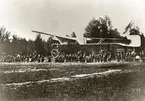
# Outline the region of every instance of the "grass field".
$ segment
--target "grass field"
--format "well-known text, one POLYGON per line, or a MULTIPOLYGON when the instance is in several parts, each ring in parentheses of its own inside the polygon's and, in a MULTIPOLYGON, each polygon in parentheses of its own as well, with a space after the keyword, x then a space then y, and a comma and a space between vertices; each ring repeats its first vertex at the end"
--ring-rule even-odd
POLYGON ((91 63, 87 64, 83 63, 58 63, 54 64, 48 63, 1 63, 0 66, 0 101, 145 101, 145 64, 143 63, 101 63, 103 64, 95 63, 91 63))

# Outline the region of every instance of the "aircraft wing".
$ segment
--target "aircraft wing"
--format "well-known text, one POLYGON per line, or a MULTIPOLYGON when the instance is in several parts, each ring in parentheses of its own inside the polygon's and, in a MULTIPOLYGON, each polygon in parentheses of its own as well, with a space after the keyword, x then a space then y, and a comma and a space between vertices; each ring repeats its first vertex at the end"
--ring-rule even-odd
POLYGON ((61 41, 61 43, 65 43, 66 41, 69 42, 73 42, 78 43, 78 41, 74 38, 67 37, 63 37, 51 34, 43 32, 32 30, 32 32, 40 34, 47 35, 52 37, 56 37, 57 39, 61 41))

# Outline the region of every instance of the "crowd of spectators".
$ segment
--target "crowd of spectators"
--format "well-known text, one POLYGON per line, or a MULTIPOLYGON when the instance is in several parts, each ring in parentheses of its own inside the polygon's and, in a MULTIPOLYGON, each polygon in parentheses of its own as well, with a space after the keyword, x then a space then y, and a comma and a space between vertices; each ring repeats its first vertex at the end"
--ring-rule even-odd
POLYGON ((109 62, 113 61, 124 62, 128 62, 143 61, 145 60, 144 57, 144 52, 140 53, 136 53, 135 51, 128 51, 125 53, 117 52, 115 56, 112 55, 110 51, 107 51, 101 50, 97 53, 80 53, 82 52, 75 54, 77 53, 71 54, 66 54, 62 55, 64 54, 58 56, 55 61, 56 62, 85 62, 89 63, 94 62, 109 62))
POLYGON ((16 54, 10 55, 12 54, 4 53, 0 54, 0 62, 53 62, 51 61, 56 62, 85 62, 89 63, 94 62, 108 62, 115 61, 122 62, 126 61, 129 62, 133 62, 143 60, 143 61, 145 60, 143 56, 144 56, 144 52, 140 53, 136 53, 135 51, 129 51, 124 54, 118 52, 115 57, 113 57, 110 51, 107 51, 101 50, 97 53, 86 53, 79 51, 81 52, 76 53, 72 53, 60 54, 56 57, 50 56, 52 55, 44 56, 40 54, 38 54, 35 52, 33 53, 28 55, 16 54))
MULTIPOLYGON (((0 62, 44 62, 46 59, 47 58, 43 56, 39 54, 36 54, 34 51, 34 53, 26 55, 19 54, 15 54, 11 55, 13 54, 4 53, 0 54, 0 62)), ((48 58, 47 60, 49 63, 50 61, 51 60, 48 61, 48 58)))

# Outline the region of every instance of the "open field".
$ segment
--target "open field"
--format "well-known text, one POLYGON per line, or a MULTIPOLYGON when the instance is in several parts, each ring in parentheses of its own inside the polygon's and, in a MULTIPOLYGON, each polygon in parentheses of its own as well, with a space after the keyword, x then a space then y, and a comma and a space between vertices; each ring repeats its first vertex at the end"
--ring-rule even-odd
POLYGON ((87 64, 83 63, 59 63, 55 64, 47 63, 9 63, 2 63, 0 66, 0 101, 65 101, 120 101, 144 101, 145 99, 144 94, 145 96, 145 63, 101 63, 103 64, 95 63, 91 63, 87 64))

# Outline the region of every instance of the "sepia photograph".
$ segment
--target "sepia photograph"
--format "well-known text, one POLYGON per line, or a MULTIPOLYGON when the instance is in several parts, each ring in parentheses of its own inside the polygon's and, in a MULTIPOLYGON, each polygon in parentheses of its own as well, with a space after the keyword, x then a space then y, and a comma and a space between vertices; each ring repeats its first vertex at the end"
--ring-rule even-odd
POLYGON ((0 0, 0 101, 145 101, 145 0, 0 0))

